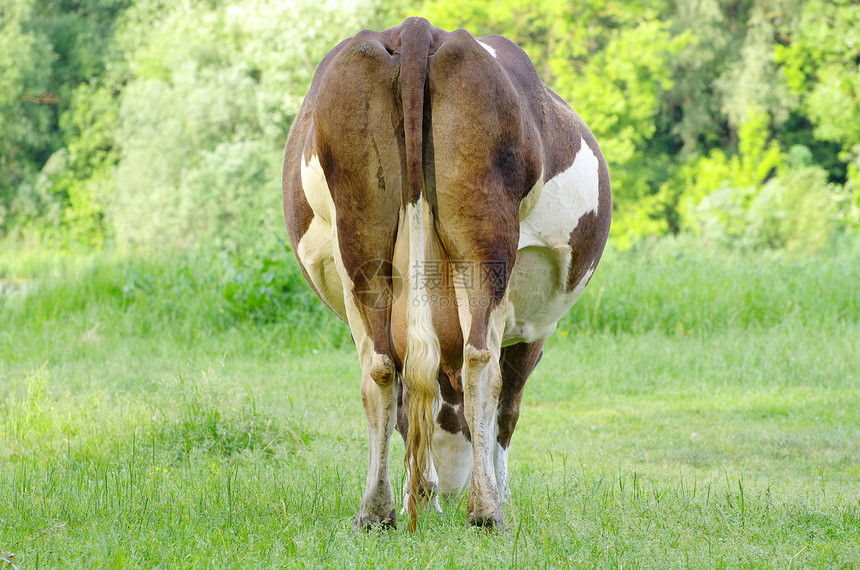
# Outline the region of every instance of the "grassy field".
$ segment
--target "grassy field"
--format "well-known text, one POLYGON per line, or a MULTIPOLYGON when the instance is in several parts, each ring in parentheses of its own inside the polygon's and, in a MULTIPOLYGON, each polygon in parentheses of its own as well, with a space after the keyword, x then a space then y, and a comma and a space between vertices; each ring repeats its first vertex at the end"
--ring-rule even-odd
MULTIPOLYGON (((284 250, 241 260, 227 255, 149 258, 0 252, 0 568, 111 567, 592 567, 860 567, 860 240, 846 241, 814 259, 707 251, 702 245, 665 240, 622 253, 609 252, 582 300, 562 323, 530 381, 511 454, 512 500, 505 510, 510 532, 489 535, 466 526, 465 499, 449 501, 441 517, 426 513, 415 536, 405 530, 353 534, 350 525, 363 492, 368 446, 359 393, 359 372, 347 329, 319 307, 284 250)), ((404 469, 394 460, 394 488, 402 487, 404 469)), ((400 458, 403 444, 395 437, 393 457, 400 458)))

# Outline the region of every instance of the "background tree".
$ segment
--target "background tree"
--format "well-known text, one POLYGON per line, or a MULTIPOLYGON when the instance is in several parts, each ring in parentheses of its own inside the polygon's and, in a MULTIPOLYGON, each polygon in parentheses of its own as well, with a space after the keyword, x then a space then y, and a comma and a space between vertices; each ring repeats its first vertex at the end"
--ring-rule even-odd
POLYGON ((408 1, 219 0, 175 3, 162 0, 2 0, 0 10, 0 235, 59 245, 186 249, 209 247, 233 250, 280 233, 279 174, 283 143, 319 60, 339 41, 362 28, 380 29, 398 24, 408 14, 422 14, 443 29, 467 28, 477 35, 503 34, 525 48, 546 83, 576 108, 593 129, 611 166, 614 191, 613 243, 625 248, 642 237, 685 232, 736 247, 821 248, 836 231, 855 231, 860 225, 860 68, 860 6, 850 0, 650 0, 646 2, 595 0, 408 1), (776 223, 768 211, 793 223, 776 223))
POLYGON ((55 98, 48 92, 50 64, 54 58, 47 38, 28 27, 33 15, 33 4, 25 0, 4 0, 0 5, 0 100, 0 188, 0 235, 6 234, 10 220, 10 209, 25 207, 21 205, 14 205, 19 185, 32 178, 45 163, 50 153, 45 151, 51 139, 51 105, 55 98))

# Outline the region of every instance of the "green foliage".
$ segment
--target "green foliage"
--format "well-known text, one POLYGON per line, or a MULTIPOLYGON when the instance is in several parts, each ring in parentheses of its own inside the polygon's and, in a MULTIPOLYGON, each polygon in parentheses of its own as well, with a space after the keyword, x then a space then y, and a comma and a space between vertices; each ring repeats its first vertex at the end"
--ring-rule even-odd
POLYGON ((679 212, 679 225, 704 238, 707 243, 717 243, 751 249, 766 247, 810 252, 822 249, 836 230, 853 226, 853 215, 849 196, 843 188, 828 182, 826 171, 811 162, 812 154, 806 147, 794 146, 786 155, 774 141, 768 141, 768 116, 759 112, 748 112, 746 121, 739 129, 738 153, 729 157, 719 150, 713 150, 708 157, 698 157, 679 168, 670 180, 662 186, 659 198, 679 212))
POLYGON ((826 172, 816 165, 799 169, 789 169, 780 177, 768 181, 750 205, 751 220, 747 232, 753 239, 753 244, 785 249, 789 252, 814 252, 822 250, 827 244, 833 233, 833 222, 836 218, 836 204, 834 197, 838 195, 837 187, 827 183, 826 172))
MULTIPOLYGON (((673 87, 667 63, 669 56, 683 47, 684 37, 670 38, 666 25, 655 21, 641 23, 635 27, 619 30, 611 35, 604 49, 592 55, 583 66, 580 74, 562 74, 563 69, 569 69, 569 62, 554 62, 559 67, 555 87, 559 94, 578 108, 586 109, 595 116, 589 123, 604 151, 619 166, 623 177, 623 166, 635 161, 636 155, 654 135, 656 130, 655 119, 660 106, 659 98, 662 92, 673 87)), ((620 194, 632 193, 622 187, 620 194)))
POLYGON ((23 206, 14 204, 17 194, 14 190, 23 182, 30 179, 41 165, 43 148, 50 138, 50 111, 45 98, 48 82, 48 70, 54 57, 45 37, 28 29, 27 25, 33 13, 32 3, 27 0, 4 0, 0 5, 0 99, 0 238, 10 230, 11 217, 19 215, 17 210, 23 206))
MULTIPOLYGON (((68 119, 77 106, 86 105, 87 99, 80 91, 82 84, 96 84, 105 75, 108 61, 114 55, 110 49, 114 22, 131 0, 66 0, 57 2, 8 0, 0 10, 11 10, 10 18, 0 13, 0 25, 10 27, 1 33, 14 60, 7 64, 0 46, 0 67, 13 84, 0 88, 4 96, 0 104, 0 128, 4 133, 0 148, 0 209, 9 213, 7 217, 0 215, 0 233, 36 235, 48 243, 77 243, 87 246, 98 246, 104 237, 100 199, 94 188, 109 177, 109 164, 96 177, 91 162, 101 160, 98 152, 93 158, 82 154, 100 150, 104 138, 112 136, 115 122, 97 126, 98 133, 88 132, 90 124, 68 119), (78 141, 91 136, 97 140, 94 144, 78 141)), ((101 96, 99 114, 112 102, 101 96)), ((110 122, 110 113, 95 118, 110 122)), ((113 89, 105 92, 113 99, 113 89)))
POLYGON ((382 2, 239 0, 173 3, 162 0, 9 0, 2 5, 0 45, 0 234, 24 242, 69 247, 118 247, 122 250, 245 250, 264 237, 282 231, 278 192, 283 142, 318 62, 337 42, 361 29, 394 26, 407 14, 420 13, 445 30, 465 27, 477 35, 504 34, 525 48, 546 83, 574 106, 594 131, 609 162, 614 190, 613 240, 623 249, 648 236, 687 232, 746 247, 820 248, 831 229, 851 232, 860 228, 860 154, 857 65, 860 12, 855 2, 811 0, 699 0, 679 3, 590 0, 573 4, 559 0, 482 2, 441 0, 382 2), (787 163, 793 146, 809 149, 808 171, 787 163), (808 196, 797 190, 802 179, 813 187, 808 196), (815 210, 814 222, 799 212, 815 210))
MULTIPOLYGON (((740 129, 737 155, 728 156, 719 149, 713 150, 708 157, 700 157, 679 170, 677 179, 671 182, 663 189, 669 194, 679 200, 679 208, 685 223, 693 227, 697 225, 693 209, 710 194, 723 188, 743 189, 751 196, 773 171, 782 165, 785 158, 777 144, 768 141, 768 117, 760 112, 750 112, 747 119, 740 129)), ((747 204, 743 201, 738 205, 743 208, 747 204)))
POLYGON ((374 4, 330 4, 322 17, 315 2, 286 4, 269 0, 246 0, 212 5, 186 4, 156 10, 144 2, 127 13, 119 43, 128 46, 127 63, 133 78, 123 89, 116 139, 120 142, 119 158, 112 182, 113 190, 107 210, 113 234, 120 246, 179 250, 211 247, 234 250, 267 234, 282 231, 279 185, 284 139, 318 62, 331 47, 374 17, 374 4), (154 215, 140 216, 141 210, 154 215))
POLYGON ((666 109, 659 121, 661 127, 672 137, 678 139, 685 155, 698 154, 720 145, 726 129, 719 92, 711 87, 714 80, 719 77, 726 61, 735 59, 741 32, 731 25, 732 19, 727 15, 722 2, 718 0, 678 2, 676 15, 670 20, 673 34, 688 33, 691 41, 670 62, 674 81, 672 87, 664 96, 662 100, 666 109))
POLYGON ((251 259, 230 255, 233 265, 229 270, 223 294, 230 312, 238 318, 249 318, 257 322, 283 322, 304 314, 307 318, 320 317, 320 312, 325 310, 307 285, 300 269, 295 262, 290 246, 280 241, 278 246, 266 252, 257 252, 251 259))
MULTIPOLYGON (((855 237, 827 247, 826 254, 808 255, 806 243, 788 243, 796 252, 728 249, 717 239, 703 240, 684 235, 678 238, 664 238, 653 243, 641 242, 624 252, 608 250, 584 295, 558 325, 563 334, 580 335, 611 332, 640 334, 655 331, 661 334, 710 335, 729 329, 764 330, 777 325, 790 317, 812 328, 833 321, 860 322, 860 300, 850 283, 860 282, 860 243, 855 237)), ((780 237, 779 230, 786 219, 770 211, 764 220, 776 226, 760 230, 764 236, 752 238, 780 237)), ((816 236, 815 231, 807 230, 807 235, 816 236)))
POLYGON ((776 54, 788 79, 788 86, 801 97, 803 109, 815 126, 815 135, 821 139, 838 142, 849 152, 860 140, 860 109, 856 103, 860 94, 860 76, 857 72, 857 60, 860 56, 860 5, 850 0, 825 1, 821 0, 808 0, 790 29, 792 40, 788 45, 776 45, 776 54))
POLYGON ((100 85, 95 81, 78 85, 72 94, 70 108, 61 116, 60 123, 69 139, 68 146, 57 153, 66 158, 64 173, 55 185, 55 192, 64 196, 63 224, 67 229, 69 240, 73 243, 97 247, 102 244, 106 236, 105 205, 111 198, 109 190, 116 158, 114 131, 118 114, 118 106, 109 88, 100 85))
POLYGON ((775 50, 778 45, 779 28, 792 18, 795 0, 771 0, 751 3, 742 39, 735 34, 739 41, 739 50, 736 56, 724 62, 726 68, 714 82, 714 86, 721 97, 722 112, 732 127, 740 128, 750 120, 750 114, 766 113, 769 117, 769 124, 778 125, 787 120, 789 113, 797 104, 796 98, 791 95, 783 75, 777 65, 775 50))
POLYGON ((812 252, 823 249, 836 232, 856 226, 856 209, 851 202, 850 192, 838 185, 828 182, 827 171, 812 163, 812 153, 805 147, 797 145, 784 154, 775 143, 767 141, 767 117, 760 113, 750 113, 739 134, 738 154, 730 157, 715 149, 708 158, 699 158, 685 166, 661 190, 662 198, 668 201, 677 200, 683 227, 702 237, 706 243, 716 243, 748 249, 768 248, 812 252))
POLYGON ((622 30, 609 40, 605 49, 593 55, 578 76, 569 75, 558 81, 559 92, 581 110, 595 113, 595 118, 587 120, 611 166, 613 199, 617 213, 614 220, 616 227, 613 237, 623 243, 635 235, 664 234, 668 229, 665 220, 658 215, 649 215, 647 204, 654 193, 654 175, 659 172, 658 165, 666 159, 648 150, 656 134, 656 122, 662 94, 673 86, 668 63, 671 56, 682 48, 688 39, 687 34, 671 38, 665 25, 655 22, 644 22, 633 28, 622 30))
POLYGON ((102 330, 110 330, 127 338, 145 336, 169 322, 176 337, 161 339, 167 343, 182 345, 201 336, 264 326, 292 348, 309 346, 309 339, 323 347, 340 347, 350 343, 348 329, 319 302, 305 281, 291 251, 283 243, 273 239, 268 245, 262 241, 256 253, 179 254, 133 258, 104 253, 85 258, 44 257, 35 252, 0 259, 0 308, 9 331, 28 326, 49 328, 59 320, 81 318, 102 330), (28 292, 37 287, 39 295, 14 296, 17 290, 28 292))
POLYGON ((118 139, 122 141, 113 181, 114 189, 108 209, 117 241, 121 246, 164 247, 179 250, 212 245, 213 240, 228 239, 241 231, 247 236, 254 223, 278 218, 278 192, 260 192, 261 188, 278 188, 275 179, 278 150, 262 138, 262 131, 252 107, 243 103, 253 100, 254 80, 237 69, 198 68, 192 64, 176 74, 170 82, 154 79, 138 80, 127 88, 121 108, 118 139), (186 108, 186 113, 178 115, 173 111, 178 107, 186 108), (257 219, 242 219, 246 212, 257 219))

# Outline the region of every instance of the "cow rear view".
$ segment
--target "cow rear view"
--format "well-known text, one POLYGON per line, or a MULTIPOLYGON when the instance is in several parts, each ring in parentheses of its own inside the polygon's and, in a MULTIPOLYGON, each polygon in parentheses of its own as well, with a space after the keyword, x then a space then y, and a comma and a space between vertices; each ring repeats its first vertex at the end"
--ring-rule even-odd
POLYGON ((405 440, 407 477, 404 500, 413 530, 419 504, 469 488, 469 522, 478 525, 503 526, 502 504, 507 498, 507 452, 518 417, 524 384, 540 357, 543 342, 583 290, 599 261, 609 230, 610 200, 608 168, 592 135, 569 106, 541 83, 532 64, 518 46, 499 36, 476 39, 463 30, 444 32, 417 17, 382 32, 364 31, 338 45, 321 63, 287 141, 283 183, 284 211, 294 251, 309 283, 323 302, 349 324, 362 367, 361 393, 369 428, 370 458, 366 489, 354 526, 395 525, 396 514, 389 474, 388 443, 396 425, 405 440))

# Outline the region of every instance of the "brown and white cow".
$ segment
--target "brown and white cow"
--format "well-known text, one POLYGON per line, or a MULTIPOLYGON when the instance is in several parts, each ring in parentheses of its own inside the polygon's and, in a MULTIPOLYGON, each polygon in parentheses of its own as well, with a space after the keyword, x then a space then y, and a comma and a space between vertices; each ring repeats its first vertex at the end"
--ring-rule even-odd
POLYGON ((395 505, 389 474, 389 441, 395 426, 405 439, 408 476, 404 501, 414 530, 417 505, 468 488, 468 519, 475 525, 503 525, 502 503, 508 498, 507 455, 526 380, 540 358, 544 341, 583 291, 599 262, 609 231, 611 205, 609 171, 595 139, 580 117, 540 80, 531 61, 518 46, 501 36, 475 38, 463 29, 448 33, 419 18, 409 18, 402 25, 380 32, 365 30, 339 44, 322 60, 289 135, 284 162, 283 204, 292 246, 306 278, 320 299, 350 327, 362 368, 360 391, 369 428, 370 457, 366 488, 354 526, 396 525, 395 505))

